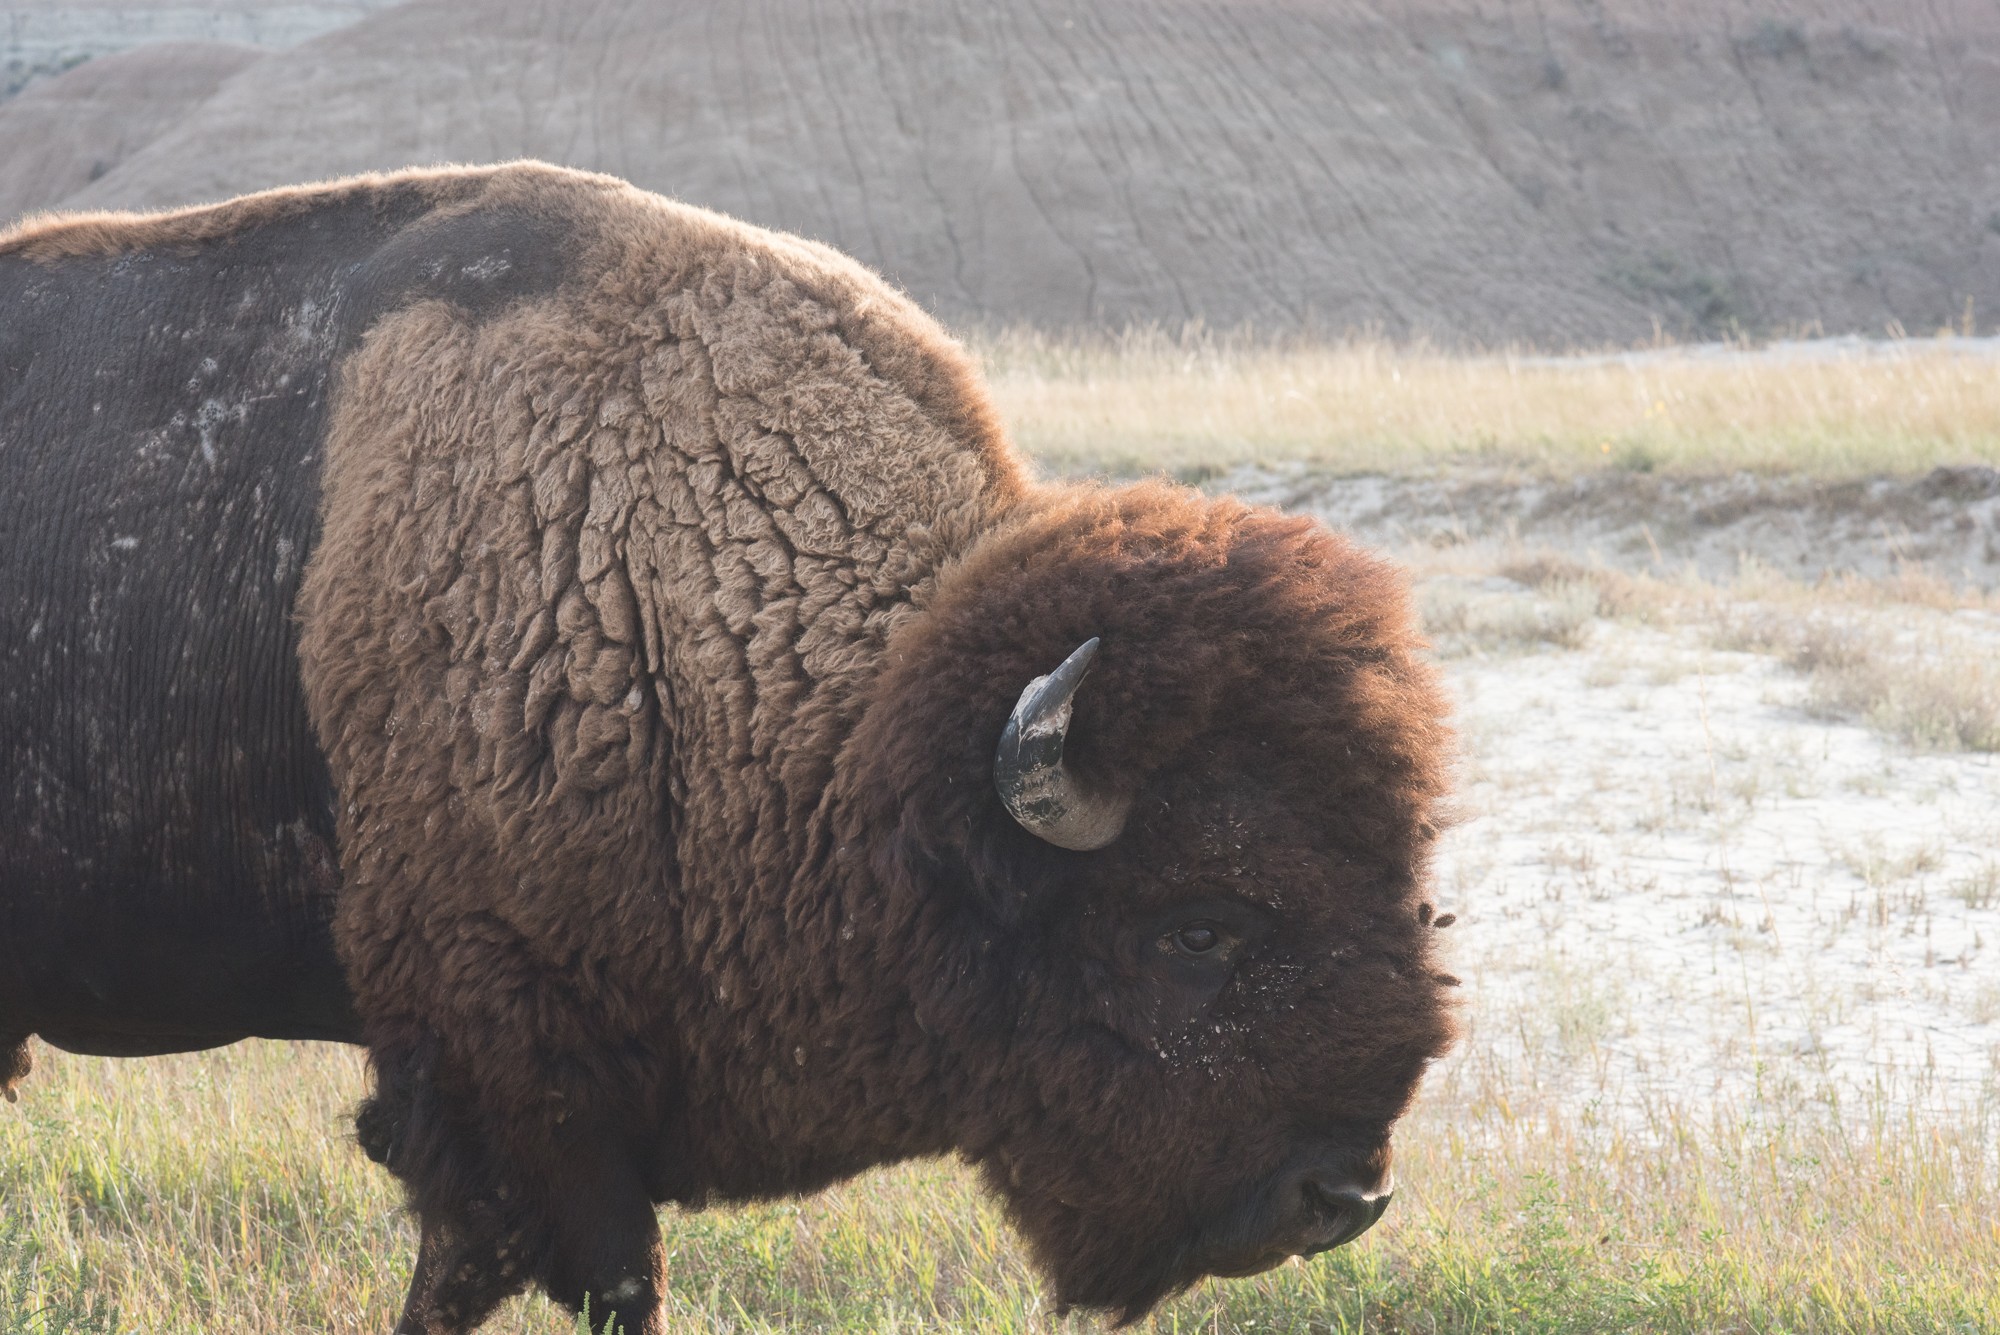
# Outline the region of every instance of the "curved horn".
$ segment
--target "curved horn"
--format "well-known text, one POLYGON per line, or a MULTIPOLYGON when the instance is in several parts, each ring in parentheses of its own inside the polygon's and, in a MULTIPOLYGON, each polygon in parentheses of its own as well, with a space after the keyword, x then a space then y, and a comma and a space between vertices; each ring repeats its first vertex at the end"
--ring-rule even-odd
POLYGON ((1088 669, 1100 642, 1094 637, 1078 648, 1051 674, 1033 679, 1021 694, 1001 738, 994 765, 994 782, 1007 809, 1028 832, 1065 849, 1087 851, 1105 847, 1120 835, 1131 803, 1126 798, 1088 792, 1065 771, 1061 758, 1074 694, 1088 669))

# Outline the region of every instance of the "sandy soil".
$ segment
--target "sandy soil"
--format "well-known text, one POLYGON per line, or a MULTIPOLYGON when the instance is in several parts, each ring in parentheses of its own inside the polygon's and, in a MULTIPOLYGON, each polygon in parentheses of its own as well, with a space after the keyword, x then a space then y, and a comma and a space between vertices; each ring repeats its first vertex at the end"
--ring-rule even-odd
MULTIPOLYGON (((1463 822, 1441 839, 1438 869, 1442 907, 1459 913, 1457 966, 1469 990, 1470 1039, 1452 1061, 1493 1063, 1580 1113, 1642 1124, 1664 1106, 1869 1107, 1959 1118, 2000 1101, 2000 758, 1987 754, 1917 754, 1856 724, 1809 714, 1804 681, 1769 657, 1707 649, 1698 631, 1598 622, 1581 649, 1471 656, 1448 664, 1464 736, 1463 822)), ((1931 619, 2000 651, 2000 624, 1985 612, 1884 611, 1883 634, 1923 633, 1931 619)), ((1536 595, 1506 580, 1459 581, 1473 597, 1529 600, 1536 595)))

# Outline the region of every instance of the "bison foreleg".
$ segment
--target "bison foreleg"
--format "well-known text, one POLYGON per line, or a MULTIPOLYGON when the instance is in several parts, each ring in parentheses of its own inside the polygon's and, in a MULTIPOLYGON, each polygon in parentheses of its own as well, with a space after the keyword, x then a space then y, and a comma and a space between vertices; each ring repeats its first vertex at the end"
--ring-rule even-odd
POLYGON ((555 1300, 588 1313, 595 1332, 609 1320, 626 1335, 662 1335, 663 1251, 654 1208, 626 1136, 590 1113, 542 1117, 482 1116, 470 1083, 445 1055, 435 1035, 422 1034, 407 1044, 379 1044, 375 1049, 376 1091, 357 1116, 357 1137, 366 1151, 405 1181, 423 1238, 398 1335, 455 1335, 470 1330, 506 1297, 537 1280, 555 1300))
POLYGON ((465 1095, 464 1081, 450 1067, 434 1034, 422 1034, 410 1044, 378 1044, 373 1053, 377 1089, 357 1114, 357 1138, 365 1151, 403 1180, 422 1229, 419 1253, 397 1334, 402 1335, 454 1335, 471 1330, 502 1301, 529 1285, 547 1265, 546 1223, 516 1176, 511 1175, 465 1095))
POLYGON ((419 1257, 397 1335, 455 1335, 472 1329, 499 1302, 536 1277, 552 1298, 578 1312, 587 1310, 593 1332, 610 1327, 627 1335, 665 1335, 659 1308, 664 1285, 664 1256, 656 1215, 635 1166, 613 1148, 614 1137, 589 1134, 578 1126, 575 1133, 528 1156, 537 1170, 518 1177, 531 1185, 472 1202, 470 1208, 425 1211, 421 1189, 414 1193, 423 1228, 419 1257))
POLYGON ((418 1254, 403 1312, 395 1328, 395 1335, 450 1335, 470 1328, 470 1323, 445 1314, 438 1301, 438 1292, 447 1271, 458 1259, 450 1230, 444 1226, 425 1223, 422 1228, 418 1254))
POLYGON ((608 1319, 625 1335, 663 1335, 665 1326, 659 1309, 665 1282, 663 1247, 655 1209, 645 1191, 637 1165, 619 1149, 617 1137, 577 1128, 561 1142, 550 1171, 542 1177, 551 1232, 550 1266, 543 1280, 550 1297, 578 1311, 587 1310, 592 1331, 602 1331, 608 1319))
MULTIPOLYGON (((474 1329, 501 1301, 526 1287, 527 1276, 518 1263, 509 1264, 509 1234, 488 1226, 500 1222, 494 1218, 475 1218, 472 1230, 446 1220, 422 1217, 422 1233, 416 1265, 396 1335, 461 1335, 474 1329)), ((515 1229, 510 1238, 518 1245, 522 1235, 515 1229)))

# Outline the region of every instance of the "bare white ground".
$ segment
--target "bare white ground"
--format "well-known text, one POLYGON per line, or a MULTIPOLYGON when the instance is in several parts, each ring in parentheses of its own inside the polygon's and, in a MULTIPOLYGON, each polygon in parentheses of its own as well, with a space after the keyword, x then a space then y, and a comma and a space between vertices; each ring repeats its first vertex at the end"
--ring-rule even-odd
MULTIPOLYGON (((1441 837, 1437 863, 1440 910, 1456 912, 1453 966, 1468 990, 1467 1041, 1449 1061, 1488 1065, 1503 1089, 1530 1073, 1538 1103, 1593 1121, 1640 1128, 1668 1109, 1756 1106, 1987 1120, 2000 1100, 2000 757, 1980 753, 1920 754, 1853 723, 1817 719, 1806 711, 1807 683, 1768 656, 1708 649, 1697 630, 1594 622, 1581 648, 1462 658, 1444 664, 1460 703, 1462 822, 1441 837)), ((2000 628, 1982 614, 1922 611, 1910 615, 1948 618, 1951 632, 2000 649, 2000 628)))

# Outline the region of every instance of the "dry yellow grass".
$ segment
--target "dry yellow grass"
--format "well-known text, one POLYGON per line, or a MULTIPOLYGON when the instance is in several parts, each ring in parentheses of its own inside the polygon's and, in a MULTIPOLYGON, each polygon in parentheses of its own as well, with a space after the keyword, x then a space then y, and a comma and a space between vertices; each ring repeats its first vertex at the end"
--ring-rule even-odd
POLYGON ((1305 461, 1343 471, 1409 472, 1466 460, 1528 466, 1563 475, 1603 467, 1692 472, 1747 470, 1828 477, 1922 472, 1941 463, 2000 462, 2000 361, 1964 352, 1954 338, 1903 341, 1893 353, 1783 362, 1663 355, 1629 366, 1614 359, 1553 361, 1512 353, 1468 357, 1368 340, 1277 343, 1192 329, 1177 337, 1142 327, 1117 336, 1063 338, 1023 329, 978 337, 972 342, 1017 442, 1053 472, 1206 476, 1245 462, 1305 461))
MULTIPOLYGON (((1161 1308, 1139 1330, 1236 1335, 1283 1329, 1317 1335, 1378 1330, 1549 1335, 1604 1331, 1987 1332, 2000 1305, 2000 1203, 1990 1113, 1919 1118, 1861 1107, 1830 1111, 1806 1098, 1746 1108, 1651 1105, 1643 1124, 1613 1124, 1538 1091, 1556 1071, 1499 1068, 1476 1038, 1436 1076, 1398 1138, 1399 1201, 1360 1244, 1250 1280, 1211 1283, 1161 1308)), ((0 1123, 0 1332, 40 1335, 383 1331, 393 1322, 414 1243, 391 1181, 346 1139, 342 1107, 361 1092, 359 1054, 321 1045, 252 1043, 213 1053, 120 1062, 51 1054, 0 1123)), ((1088 1332, 1104 1328, 1090 1317, 1057 1318, 1012 1234, 961 1166, 932 1160, 870 1174, 808 1200, 667 1216, 673 1328, 690 1332, 1088 1332)), ((486 1328, 495 1335, 577 1330, 577 1324, 537 1296, 509 1302, 486 1328)), ((1543 1061, 1588 1061, 1588 1046, 1543 1061)))

